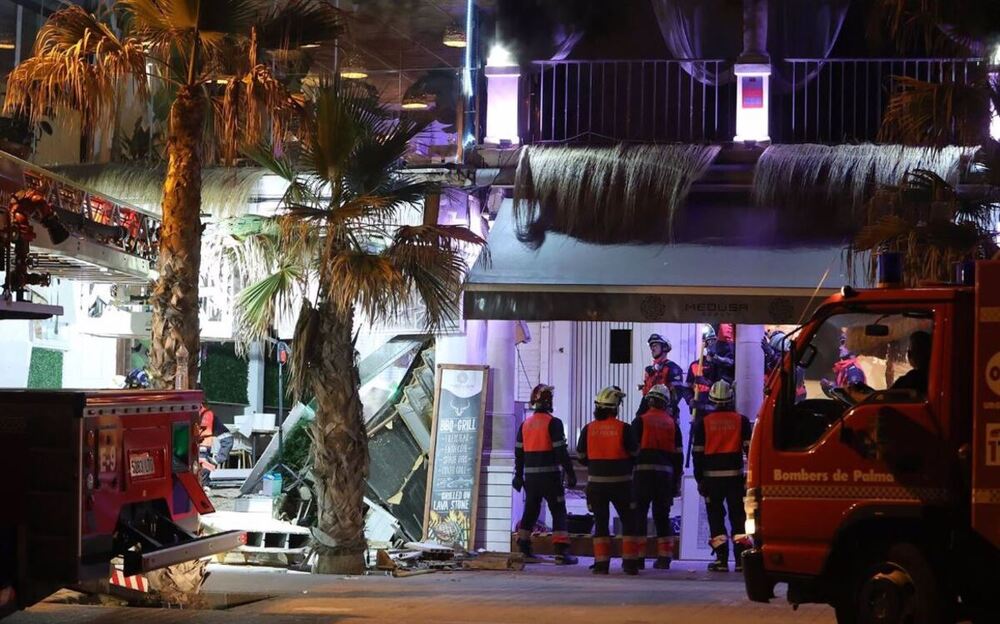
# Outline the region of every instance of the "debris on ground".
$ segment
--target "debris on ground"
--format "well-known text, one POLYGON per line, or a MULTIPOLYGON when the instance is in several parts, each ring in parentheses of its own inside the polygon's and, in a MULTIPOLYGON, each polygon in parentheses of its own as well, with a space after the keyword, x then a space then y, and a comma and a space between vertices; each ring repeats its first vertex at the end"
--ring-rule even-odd
POLYGON ((523 570, 525 563, 523 556, 519 553, 512 553, 488 551, 470 552, 439 545, 420 542, 410 542, 401 549, 387 549, 377 550, 375 568, 389 573, 395 577, 402 578, 436 572, 454 572, 470 570, 515 571, 523 570))

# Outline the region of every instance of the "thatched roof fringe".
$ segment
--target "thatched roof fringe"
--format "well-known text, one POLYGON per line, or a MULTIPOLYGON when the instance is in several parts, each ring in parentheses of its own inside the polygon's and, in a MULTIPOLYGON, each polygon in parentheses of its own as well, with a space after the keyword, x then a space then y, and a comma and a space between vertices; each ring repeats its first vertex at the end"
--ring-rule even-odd
MULTIPOLYGON (((145 166, 120 164, 56 166, 55 170, 82 185, 115 198, 159 212, 162 199, 165 166, 145 166)), ((202 175, 202 212, 211 214, 214 218, 225 218, 246 214, 248 205, 259 182, 266 173, 265 169, 244 167, 237 168, 213 167, 204 169, 202 175)))
POLYGON ((952 183, 958 182, 961 165, 970 159, 979 148, 952 146, 940 148, 864 144, 860 145, 790 145, 770 145, 762 154, 756 165, 753 183, 753 196, 756 205, 783 208, 803 215, 814 206, 811 202, 803 201, 803 197, 817 190, 830 205, 846 206, 854 217, 877 186, 899 184, 907 172, 916 169, 930 170, 952 183))
POLYGON ((705 172, 720 150, 719 146, 685 145, 621 145, 610 147, 526 147, 522 152, 515 177, 514 212, 521 240, 537 245, 541 244, 546 230, 559 231, 587 241, 602 243, 615 243, 672 237, 674 216, 686 198, 692 183, 705 172))

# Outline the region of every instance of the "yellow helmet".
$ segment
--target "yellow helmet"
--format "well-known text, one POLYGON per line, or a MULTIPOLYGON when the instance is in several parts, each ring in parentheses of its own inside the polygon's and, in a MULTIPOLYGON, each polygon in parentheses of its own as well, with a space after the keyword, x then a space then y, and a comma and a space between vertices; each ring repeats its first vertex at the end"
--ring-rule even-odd
POLYGON ((626 394, 617 386, 608 386, 598 392, 595 398, 595 405, 598 407, 617 409, 626 394))

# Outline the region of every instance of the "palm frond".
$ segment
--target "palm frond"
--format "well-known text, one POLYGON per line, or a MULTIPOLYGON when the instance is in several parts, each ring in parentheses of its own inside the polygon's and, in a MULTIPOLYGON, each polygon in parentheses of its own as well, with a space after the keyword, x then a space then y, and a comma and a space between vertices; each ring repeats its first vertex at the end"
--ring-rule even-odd
POLYGON ((78 6, 70 6, 53 14, 40 29, 35 43, 35 55, 24 61, 10 73, 4 108, 5 112, 25 114, 32 122, 38 122, 54 108, 78 110, 85 126, 91 128, 108 123, 117 104, 118 86, 128 78, 132 78, 140 97, 146 98, 146 58, 139 40, 131 37, 120 38, 105 24, 78 6))
POLYGON ((392 259, 381 254, 355 249, 345 249, 324 260, 324 265, 321 269, 321 274, 326 273, 328 286, 323 295, 335 304, 341 310, 350 311, 356 304, 369 319, 376 320, 390 317, 399 310, 406 297, 408 290, 406 279, 392 259))
MULTIPOLYGON (((410 292, 417 294, 424 304, 426 312, 425 320, 428 330, 434 331, 444 323, 456 319, 462 282, 467 266, 467 260, 470 248, 486 245, 483 239, 466 228, 458 226, 423 225, 400 227, 385 254, 405 278, 410 292)), ((483 249, 483 253, 488 262, 488 251, 483 249)))
POLYGON ((895 78, 896 90, 890 95, 879 134, 879 140, 885 142, 896 142, 909 145, 926 145, 940 147, 957 144, 962 145, 980 145, 989 136, 990 110, 990 94, 985 75, 968 83, 946 81, 939 83, 927 82, 903 76, 895 78))
POLYGON ((282 2, 276 2, 263 14, 259 16, 257 24, 260 35, 260 42, 266 49, 286 51, 296 49, 305 44, 335 40, 343 31, 343 19, 340 11, 325 0, 286 0, 282 2))
POLYGON ((249 344, 267 338, 280 319, 291 314, 295 305, 303 293, 302 285, 305 274, 303 267, 295 262, 286 262, 278 265, 273 273, 241 291, 236 302, 236 325, 238 329, 238 349, 242 354, 249 344))

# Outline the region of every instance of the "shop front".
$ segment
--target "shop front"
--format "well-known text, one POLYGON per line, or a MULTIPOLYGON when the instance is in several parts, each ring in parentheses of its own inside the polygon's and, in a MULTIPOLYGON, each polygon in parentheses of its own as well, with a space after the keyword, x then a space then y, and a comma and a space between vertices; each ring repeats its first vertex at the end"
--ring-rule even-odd
MULTIPOLYGON (((510 549, 510 535, 519 519, 524 497, 511 489, 515 432, 524 416, 531 387, 540 382, 555 386, 554 414, 563 421, 571 451, 583 426, 592 420, 592 397, 604 386, 616 385, 626 391, 621 413, 626 422, 633 419, 640 400, 644 369, 652 361, 646 339, 655 332, 671 343, 670 358, 685 371, 702 356, 704 334, 711 330, 734 351, 737 409, 753 419, 761 403, 764 378, 764 356, 760 342, 767 328, 800 324, 823 299, 847 283, 840 246, 753 247, 704 244, 591 244, 551 231, 536 248, 518 241, 509 204, 502 205, 489 235, 490 260, 481 260, 470 273, 464 296, 465 335, 438 347, 438 363, 490 365, 490 383, 482 466, 477 547, 510 549)), ((688 463, 680 495, 671 509, 680 530, 680 558, 709 559, 710 555, 704 507, 688 463)), ((587 514, 582 490, 566 494, 570 514, 587 514)), ((692 421, 688 403, 681 401, 679 415, 686 447, 692 421)), ((589 543, 584 539, 573 541, 586 554, 589 543)))

